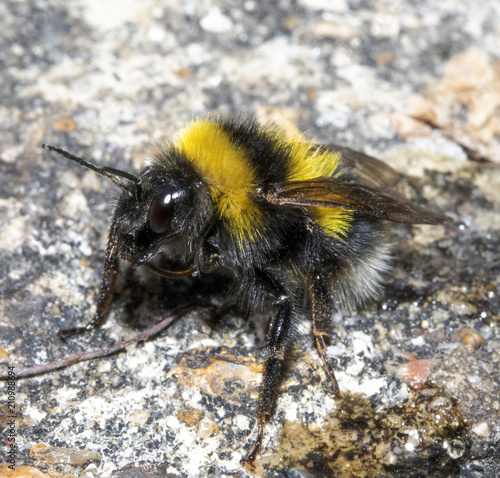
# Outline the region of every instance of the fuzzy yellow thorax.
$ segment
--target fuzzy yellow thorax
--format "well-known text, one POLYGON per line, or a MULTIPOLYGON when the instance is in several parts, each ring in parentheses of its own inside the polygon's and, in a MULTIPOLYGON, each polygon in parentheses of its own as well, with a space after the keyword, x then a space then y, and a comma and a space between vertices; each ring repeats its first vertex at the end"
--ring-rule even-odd
POLYGON ((183 130, 178 138, 177 143, 179 149, 206 180, 219 216, 225 220, 231 235, 241 244, 246 240, 255 241, 261 234, 263 225, 262 212, 255 203, 252 197, 256 184, 256 173, 242 149, 233 143, 217 121, 207 119, 195 121, 183 130))
MULTIPOLYGON (((262 211, 255 200, 255 189, 257 185, 257 174, 249 152, 232 140, 229 133, 224 130, 220 120, 208 118, 191 122, 179 135, 176 144, 179 150, 202 176, 208 185, 218 215, 225 223, 232 238, 238 241, 241 247, 246 241, 253 242, 261 238, 266 228, 262 211)), ((316 178, 338 177, 341 173, 340 168, 341 154, 318 148, 311 142, 289 138, 282 130, 262 124, 260 133, 275 145, 277 151, 286 151, 288 159, 286 181, 303 181, 316 178)), ((327 234, 337 238, 345 236, 349 229, 353 211, 336 208, 311 207, 311 215, 317 223, 327 234)))

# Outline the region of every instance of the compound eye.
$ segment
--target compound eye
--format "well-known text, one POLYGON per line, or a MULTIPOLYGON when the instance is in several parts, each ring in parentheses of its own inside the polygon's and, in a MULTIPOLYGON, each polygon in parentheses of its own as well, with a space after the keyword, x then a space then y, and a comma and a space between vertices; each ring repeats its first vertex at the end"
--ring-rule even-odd
POLYGON ((172 216, 173 204, 173 200, 175 197, 176 192, 174 188, 170 187, 164 187, 161 191, 154 199, 151 205, 149 213, 149 225, 152 231, 156 233, 162 233, 166 231, 170 224, 172 216))

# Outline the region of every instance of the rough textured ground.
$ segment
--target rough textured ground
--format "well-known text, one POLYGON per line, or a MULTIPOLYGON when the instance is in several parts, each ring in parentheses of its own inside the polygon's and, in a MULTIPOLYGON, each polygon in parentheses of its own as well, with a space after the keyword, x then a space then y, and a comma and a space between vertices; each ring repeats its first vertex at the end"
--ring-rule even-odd
MULTIPOLYGON (((115 356, 16 382, 15 403, 22 410, 16 421, 16 473, 7 469, 7 445, 0 449, 0 476, 101 477, 242 477, 421 476, 494 477, 500 465, 500 316, 500 179, 499 158, 500 114, 500 9, 494 1, 380 2, 310 0, 269 2, 147 1, 3 1, 0 6, 0 361, 17 369, 107 345, 145 330, 185 302, 225 304, 222 283, 212 278, 171 281, 123 268, 111 314, 103 330, 62 343, 55 335, 60 328, 83 323, 90 318, 104 253, 112 196, 108 182, 42 152, 40 144, 48 141, 106 165, 135 170, 142 166, 141 152, 151 140, 170 136, 189 119, 209 112, 255 114, 301 130, 321 142, 342 144, 381 157, 408 178, 400 185, 407 196, 451 215, 451 226, 397 228, 394 271, 383 298, 356 313, 335 317, 335 340, 328 352, 335 360, 342 397, 333 399, 305 322, 255 470, 239 465, 254 437, 256 398, 268 315, 247 318, 230 309, 216 321, 202 305, 157 337, 115 356)), ((5 445, 9 429, 7 388, 0 386, 0 435, 5 445)))

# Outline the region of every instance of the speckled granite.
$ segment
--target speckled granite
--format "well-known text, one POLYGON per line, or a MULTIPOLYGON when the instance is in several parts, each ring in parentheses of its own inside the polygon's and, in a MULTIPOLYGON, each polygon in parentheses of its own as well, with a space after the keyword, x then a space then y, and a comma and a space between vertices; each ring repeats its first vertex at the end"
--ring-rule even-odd
MULTIPOLYGON (((101 477, 233 477, 430 476, 494 477, 500 465, 499 307, 500 169, 494 162, 498 157, 498 53, 500 49, 500 10, 493 1, 397 2, 382 3, 312 0, 270 2, 74 1, 3 1, 0 5, 0 249, 0 361, 16 368, 41 363, 130 337, 168 315, 173 308, 188 301, 224 305, 223 286, 214 278, 171 281, 123 268, 111 314, 103 330, 62 343, 56 336, 58 329, 84 323, 91 315, 103 259, 113 195, 107 181, 41 152, 40 143, 49 142, 102 163, 129 170, 142 167, 141 152, 151 140, 170 136, 189 119, 212 112, 270 116, 323 142, 338 143, 381 157, 409 178, 401 186, 406 195, 453 216, 451 226, 397 228, 394 273, 383 298, 357 313, 335 317, 335 340, 328 352, 335 360, 342 396, 333 400, 306 322, 303 326, 255 471, 239 465, 254 438, 256 399, 268 316, 247 318, 230 309, 215 321, 204 306, 182 318, 158 337, 115 356, 17 382, 15 399, 23 414, 17 420, 17 475, 9 475, 8 463, 0 464, 0 476, 101 477)), ((0 435, 4 444, 8 427, 7 391, 0 385, 0 435)), ((5 463, 8 447, 2 447, 0 461, 5 463)))

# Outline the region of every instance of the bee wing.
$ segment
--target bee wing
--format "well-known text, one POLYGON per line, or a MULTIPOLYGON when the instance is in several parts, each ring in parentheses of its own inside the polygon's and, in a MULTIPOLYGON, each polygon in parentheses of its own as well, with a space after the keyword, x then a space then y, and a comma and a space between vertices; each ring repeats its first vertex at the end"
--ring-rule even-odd
POLYGON ((363 181, 367 186, 382 188, 393 187, 402 179, 398 173, 385 163, 371 156, 365 154, 345 147, 334 145, 325 145, 320 147, 334 153, 340 153, 342 165, 345 166, 347 171, 351 171, 363 181))
POLYGON ((411 202, 395 191, 391 190, 384 191, 360 182, 345 180, 338 178, 328 178, 322 177, 309 180, 288 182, 273 185, 266 193, 266 199, 270 202, 277 204, 284 204, 300 206, 341 208, 354 210, 364 215, 375 217, 394 222, 418 224, 440 224, 451 220, 446 216, 426 209, 411 202))

